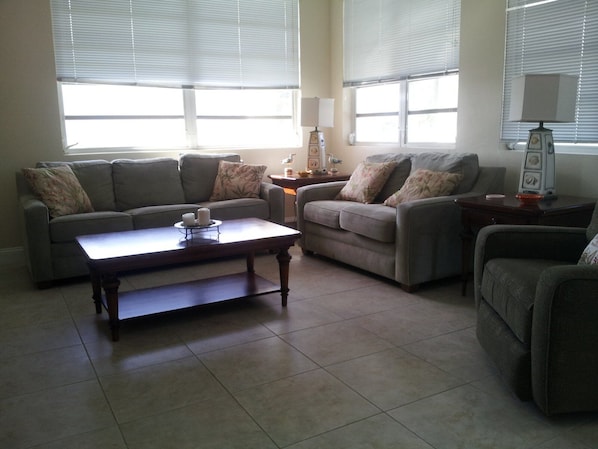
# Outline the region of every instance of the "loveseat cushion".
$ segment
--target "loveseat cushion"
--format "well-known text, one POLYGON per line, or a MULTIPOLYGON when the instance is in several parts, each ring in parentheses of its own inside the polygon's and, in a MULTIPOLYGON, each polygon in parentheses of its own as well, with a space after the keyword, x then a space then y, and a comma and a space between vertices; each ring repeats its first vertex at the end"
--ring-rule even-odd
POLYGON ((145 229, 157 227, 165 227, 172 226, 176 223, 182 221, 182 214, 187 213, 196 213, 199 206, 194 204, 164 204, 166 205, 149 206, 127 210, 126 213, 130 214, 133 220, 134 229, 145 229))
POLYGON ((339 224, 342 229, 382 242, 391 243, 395 241, 396 227, 396 210, 379 204, 363 204, 351 203, 342 209, 340 212, 339 224))
POLYGON ((60 243, 73 242, 76 236, 102 233, 133 230, 133 221, 131 216, 127 213, 112 211, 101 211, 88 213, 67 215, 55 218, 49 222, 50 240, 54 243, 60 243))
POLYGON ((112 162, 115 198, 117 210, 122 211, 147 206, 175 204, 185 203, 185 198, 180 178, 177 159, 167 158, 152 158, 135 160, 119 159, 112 162))
POLYGON ((210 209, 211 213, 211 218, 221 220, 225 220, 255 217, 266 220, 270 218, 269 204, 266 200, 259 198, 237 198, 239 199, 224 200, 212 202, 202 202, 202 207, 206 207, 210 209))
POLYGON ((231 153, 223 154, 199 154, 189 153, 181 156, 180 161, 180 174, 186 202, 193 203, 208 201, 213 189, 214 184, 218 171, 219 162, 223 160, 231 162, 240 162, 240 155, 231 153))
POLYGON ((65 162, 63 161, 45 161, 37 163, 37 167, 52 167, 64 165, 69 165, 87 194, 95 211, 112 211, 116 210, 112 173, 112 167, 111 163, 105 160, 90 160, 88 161, 65 162))
POLYGON ((522 343, 529 346, 531 342, 532 317, 536 288, 540 276, 543 271, 551 266, 562 265, 563 261, 558 261, 543 259, 517 259, 497 258, 489 260, 485 265, 482 279, 481 292, 484 299, 505 322, 522 343))
POLYGON ((453 194, 457 194, 470 192, 473 187, 478 176, 479 166, 478 155, 474 153, 450 153, 428 152, 413 154, 411 171, 412 173, 419 169, 425 169, 442 172, 460 173, 464 176, 459 185, 453 194))
POLYGON ((305 204, 303 214, 305 221, 316 223, 334 229, 340 229, 340 214, 342 209, 354 203, 349 201, 335 200, 320 200, 318 201, 312 201, 305 204))

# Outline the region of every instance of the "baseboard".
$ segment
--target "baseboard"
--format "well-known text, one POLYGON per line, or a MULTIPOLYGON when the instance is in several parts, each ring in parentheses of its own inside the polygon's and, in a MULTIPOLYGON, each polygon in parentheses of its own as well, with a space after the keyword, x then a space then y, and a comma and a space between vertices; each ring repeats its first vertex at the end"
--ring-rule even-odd
POLYGON ((25 256, 23 247, 15 247, 13 248, 8 248, 0 249, 0 267, 17 266, 25 266, 26 264, 25 256))

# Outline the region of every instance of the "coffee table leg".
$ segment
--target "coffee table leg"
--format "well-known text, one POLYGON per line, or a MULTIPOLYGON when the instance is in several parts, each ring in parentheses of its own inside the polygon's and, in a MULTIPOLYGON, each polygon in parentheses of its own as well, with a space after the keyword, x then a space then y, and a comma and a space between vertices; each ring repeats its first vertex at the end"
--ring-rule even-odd
POLYGON ((254 273, 255 272, 254 267, 255 253, 254 252, 250 252, 247 256, 246 262, 247 268, 247 272, 252 273, 254 273))
POLYGON ((101 299, 102 295, 101 290, 101 277, 98 273, 91 269, 90 273, 92 288, 92 297, 94 301, 96 313, 100 314, 102 310, 102 306, 101 299))
POLYGON ((110 274, 112 275, 104 275, 102 283, 106 296, 110 327, 113 341, 119 341, 119 328, 120 324, 119 320, 118 301, 118 288, 121 282, 115 277, 117 276, 110 274))
POLYGON ((285 307, 287 306, 287 301, 289 289, 288 287, 289 271, 289 264, 292 257, 291 256, 288 251, 288 247, 284 248, 280 248, 278 253, 276 257, 278 261, 279 265, 280 281, 282 302, 282 306, 285 307))

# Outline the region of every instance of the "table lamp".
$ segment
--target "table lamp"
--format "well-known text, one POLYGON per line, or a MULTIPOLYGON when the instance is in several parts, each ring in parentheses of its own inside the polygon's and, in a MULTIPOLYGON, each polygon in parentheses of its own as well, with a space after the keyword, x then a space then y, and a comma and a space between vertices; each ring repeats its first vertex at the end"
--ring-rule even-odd
POLYGON ((577 76, 558 74, 526 74, 513 79, 509 120, 523 122, 539 122, 539 128, 530 129, 525 154, 522 163, 518 192, 523 193, 532 193, 542 195, 546 198, 556 198, 554 142, 551 129, 544 128, 544 122, 571 122, 575 120, 575 110, 577 91, 577 76))
POLYGON ((301 105, 301 126, 314 126, 315 130, 310 132, 308 147, 307 169, 316 174, 321 173, 325 173, 326 167, 326 155, 324 135, 323 132, 319 131, 317 127, 332 127, 334 120, 334 99, 313 97, 315 98, 302 98, 301 105))

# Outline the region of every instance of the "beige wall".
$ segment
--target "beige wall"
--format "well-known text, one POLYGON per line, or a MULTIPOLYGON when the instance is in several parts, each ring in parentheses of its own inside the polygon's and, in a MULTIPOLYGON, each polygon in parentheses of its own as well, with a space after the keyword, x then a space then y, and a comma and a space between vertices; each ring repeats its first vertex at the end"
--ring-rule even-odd
MULTIPOLYGON (((15 216, 16 204, 14 172, 39 160, 71 160, 80 158, 64 156, 61 146, 49 7, 49 0, 0 0, 0 153, 0 209, 4 212, 0 221, 0 257, 22 246, 15 216)), ((478 153, 482 164, 505 165, 508 169, 506 191, 516 191, 522 153, 507 151, 499 141, 504 41, 504 0, 462 0, 460 83, 457 151, 472 151, 478 153)), ((326 131, 328 151, 339 155, 344 161, 342 169, 350 172, 366 155, 384 151, 397 151, 392 147, 373 147, 349 146, 347 142, 349 103, 343 98, 342 79, 342 0, 300 0, 301 16, 301 73, 303 94, 307 96, 335 97, 335 127, 326 131)), ((598 156, 557 155, 557 188, 559 193, 598 197, 598 156)), ((243 159, 250 163, 266 163, 269 173, 281 172, 280 162, 290 149, 271 150, 256 149, 243 151, 243 159)), ((298 157, 299 165, 306 159, 304 150, 298 157)), ((110 157, 136 157, 129 154, 118 154, 110 157)), ((143 156, 163 155, 163 153, 143 154, 143 156)))

